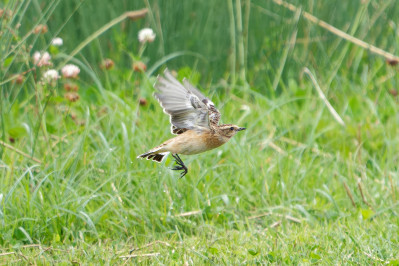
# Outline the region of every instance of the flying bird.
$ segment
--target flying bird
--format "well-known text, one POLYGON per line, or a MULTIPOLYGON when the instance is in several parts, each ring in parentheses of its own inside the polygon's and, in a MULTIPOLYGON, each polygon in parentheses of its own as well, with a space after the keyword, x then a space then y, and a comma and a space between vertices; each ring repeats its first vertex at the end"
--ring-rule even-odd
POLYGON ((161 162, 170 152, 174 158, 177 165, 171 170, 181 170, 181 178, 189 171, 178 154, 191 155, 201 153, 218 147, 229 141, 236 133, 246 129, 237 125, 229 124, 225 124, 219 125, 221 115, 211 100, 205 96, 185 79, 182 84, 166 69, 164 72, 164 77, 158 76, 157 82, 154 86, 157 92, 154 95, 159 102, 165 113, 170 116, 171 132, 177 136, 166 141, 145 153, 141 154, 136 158, 144 158, 158 162, 161 162))

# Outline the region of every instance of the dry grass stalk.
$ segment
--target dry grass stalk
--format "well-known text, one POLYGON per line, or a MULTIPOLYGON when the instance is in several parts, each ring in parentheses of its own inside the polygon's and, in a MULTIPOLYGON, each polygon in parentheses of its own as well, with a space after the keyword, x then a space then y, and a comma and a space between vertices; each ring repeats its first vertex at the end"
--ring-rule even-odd
POLYGON ((325 104, 328 109, 336 121, 343 126, 345 126, 345 124, 343 120, 336 111, 327 99, 320 87, 315 78, 311 72, 306 66, 303 71, 308 75, 313 83, 315 88, 317 91, 319 95, 319 96, 325 104))
POLYGON ((346 183, 344 182, 343 182, 345 190, 347 194, 350 199, 353 206, 354 207, 356 208, 356 204, 353 198, 352 194, 349 189, 346 183))
POLYGON ((273 142, 268 140, 265 140, 261 145, 261 149, 263 150, 265 146, 269 146, 270 147, 277 152, 282 155, 287 156, 288 156, 289 159, 294 160, 294 162, 298 165, 300 165, 301 161, 295 158, 291 155, 289 154, 273 142))
POLYGON ((169 247, 172 246, 168 243, 163 241, 157 240, 156 241, 146 244, 143 246, 137 248, 133 248, 129 253, 131 253, 138 250, 146 248, 152 246, 156 244, 161 244, 169 247))
POLYGON ((365 198, 361 184, 361 182, 358 182, 357 185, 361 195, 363 202, 372 209, 374 210, 374 208, 369 204, 365 198))
POLYGON ((5 256, 16 254, 15 252, 8 252, 4 253, 0 253, 0 257, 5 256))
POLYGON ((271 141, 269 141, 267 145, 276 151, 280 154, 284 155, 288 155, 286 154, 288 153, 281 148, 271 141))
POLYGON ((0 145, 1 145, 21 155, 36 162, 40 164, 42 164, 42 162, 38 159, 14 147, 13 146, 6 143, 0 140, 0 145))
MULTIPOLYGON (((280 140, 287 143, 297 147, 306 148, 307 146, 306 144, 299 142, 295 140, 284 137, 280 137, 279 140, 280 140)), ((316 148, 311 148, 310 150, 318 155, 320 155, 326 158, 333 158, 333 156, 331 154, 323 152, 316 148)))
POLYGON ((148 9, 146 8, 143 9, 134 11, 129 11, 124 14, 128 18, 132 20, 137 20, 137 19, 145 17, 148 11, 148 9))
POLYGON ((160 255, 160 253, 149 253, 145 254, 135 254, 123 256, 118 257, 121 258, 125 258, 123 259, 129 258, 144 257, 154 257, 160 255))
POLYGON ((249 220, 254 219, 261 218, 267 216, 274 216, 281 217, 293 222, 297 223, 301 223, 301 220, 297 218, 293 217, 289 215, 278 214, 269 212, 268 212, 266 213, 265 213, 253 216, 248 217, 249 220))
POLYGON ((281 225, 282 221, 280 220, 275 222, 271 225, 270 224, 270 228, 275 228, 281 225))
POLYGON ((394 186, 391 174, 388 175, 389 179, 391 188, 391 191, 394 203, 396 201, 396 197, 395 186, 394 186))
MULTIPOLYGON (((368 50, 373 53, 380 55, 386 58, 390 62, 399 62, 399 57, 384 50, 374 46, 364 41, 350 35, 338 29, 322 20, 321 20, 307 12, 302 11, 303 17, 312 22, 334 34, 356 45, 368 50)), ((298 12, 301 9, 291 4, 281 0, 272 0, 277 4, 286 8, 294 12, 298 12)))
POLYGON ((195 215, 202 214, 202 211, 200 210, 195 210, 197 211, 193 211, 181 213, 174 216, 175 217, 183 217, 195 215))

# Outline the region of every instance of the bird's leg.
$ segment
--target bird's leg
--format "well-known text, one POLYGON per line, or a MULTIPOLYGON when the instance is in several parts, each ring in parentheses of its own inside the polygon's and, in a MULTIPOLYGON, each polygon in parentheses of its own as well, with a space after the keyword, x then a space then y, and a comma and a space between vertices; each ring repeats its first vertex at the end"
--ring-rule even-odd
POLYGON ((181 174, 181 178, 187 174, 188 170, 187 168, 181 159, 178 155, 179 154, 172 154, 173 158, 174 156, 175 162, 178 166, 176 166, 170 170, 182 170, 181 174))

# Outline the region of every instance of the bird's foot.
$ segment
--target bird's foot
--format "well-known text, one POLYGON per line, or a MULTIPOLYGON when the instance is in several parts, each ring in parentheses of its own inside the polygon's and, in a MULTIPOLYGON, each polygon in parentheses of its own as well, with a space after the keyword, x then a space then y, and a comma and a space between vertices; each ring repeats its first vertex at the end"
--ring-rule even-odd
POLYGON ((180 173, 180 178, 181 178, 186 175, 188 171, 187 167, 183 166, 177 166, 173 168, 170 169, 173 170, 182 170, 181 175, 180 173))
POLYGON ((172 154, 172 155, 175 159, 176 161, 174 162, 178 165, 170 169, 173 170, 180 170, 178 171, 182 170, 180 177, 181 178, 187 174, 188 170, 188 169, 183 162, 180 157, 176 154, 172 154))

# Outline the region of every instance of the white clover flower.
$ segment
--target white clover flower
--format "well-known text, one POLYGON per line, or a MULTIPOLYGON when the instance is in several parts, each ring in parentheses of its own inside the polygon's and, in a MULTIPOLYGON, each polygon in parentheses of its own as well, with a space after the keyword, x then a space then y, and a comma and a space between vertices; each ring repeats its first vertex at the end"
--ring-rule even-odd
POLYGON ((45 62, 49 62, 51 59, 51 57, 49 53, 48 52, 44 52, 42 56, 41 60, 45 62))
POLYGON ((39 52, 35 52, 32 57, 35 65, 39 66, 38 67, 46 66, 50 66, 53 64, 50 62, 51 58, 50 54, 48 52, 44 52, 43 55, 39 52))
POLYGON ((240 109, 244 111, 249 111, 252 109, 247 105, 241 105, 241 108, 240 109))
POLYGON ((49 69, 51 70, 47 70, 43 75, 43 77, 44 81, 48 82, 55 81, 60 78, 60 77, 57 70, 53 69, 49 69))
POLYGON ((79 73, 80 73, 80 70, 78 66, 72 64, 68 64, 63 67, 61 71, 64 78, 77 78, 79 73))
POLYGON ((40 52, 36 51, 33 55, 32 57, 35 65, 37 65, 37 64, 40 60, 41 56, 40 52))
POLYGON ((138 38, 140 43, 153 42, 155 39, 156 35, 152 29, 150 28, 145 28, 141 30, 140 30, 138 34, 138 38))
POLYGON ((51 45, 56 46, 62 46, 63 44, 63 39, 59 37, 57 37, 53 39, 52 38, 51 45))

